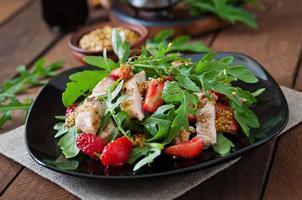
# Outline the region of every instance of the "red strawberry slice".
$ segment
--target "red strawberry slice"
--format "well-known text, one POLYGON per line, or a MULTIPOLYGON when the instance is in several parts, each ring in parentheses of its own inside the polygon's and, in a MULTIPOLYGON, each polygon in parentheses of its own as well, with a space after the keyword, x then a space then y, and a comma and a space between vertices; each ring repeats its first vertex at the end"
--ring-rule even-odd
POLYGON ((101 156, 101 161, 104 166, 110 166, 114 167, 115 166, 119 166, 126 163, 127 162, 131 152, 133 145, 133 143, 125 136, 122 137, 117 139, 110 143, 105 147, 103 152, 101 156))
POLYGON ((239 126, 236 120, 235 119, 233 110, 229 106, 221 104, 222 103, 216 103, 215 107, 216 113, 216 126, 217 132, 223 132, 235 134, 238 132, 239 126))
POLYGON ((185 158, 193 158, 199 155, 203 150, 203 142, 201 138, 198 138, 196 137, 190 140, 190 141, 175 145, 165 148, 164 152, 167 154, 178 157, 185 158))
POLYGON ((76 103, 73 104, 67 108, 65 114, 66 116, 70 114, 77 108, 78 104, 76 103))
POLYGON ((76 143, 77 147, 85 154, 94 159, 98 159, 96 153, 99 154, 101 154, 106 144, 105 143, 102 139, 93 134, 85 133, 81 133, 81 134, 77 136, 76 143))
POLYGON ((194 115, 191 113, 188 114, 188 119, 189 123, 196 123, 197 120, 196 115, 194 115))
POLYGON ((143 106, 143 111, 146 112, 154 113, 157 109, 157 108, 161 106, 164 102, 162 98, 162 93, 165 83, 166 80, 167 82, 167 79, 152 79, 152 80, 147 91, 145 96, 145 100, 143 106))
POLYGON ((114 80, 117 80, 121 78, 121 79, 128 80, 130 78, 132 71, 131 67, 130 66, 120 65, 122 66, 111 71, 112 72, 108 75, 114 80))

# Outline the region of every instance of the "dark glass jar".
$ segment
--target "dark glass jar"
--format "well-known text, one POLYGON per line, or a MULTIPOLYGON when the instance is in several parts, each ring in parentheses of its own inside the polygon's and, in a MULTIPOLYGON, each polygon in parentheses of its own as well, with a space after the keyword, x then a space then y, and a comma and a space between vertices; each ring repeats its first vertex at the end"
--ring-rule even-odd
POLYGON ((88 5, 86 0, 42 0, 42 14, 45 21, 50 28, 51 29, 55 31, 68 32, 75 30, 80 26, 84 24, 87 21, 89 13, 88 5))

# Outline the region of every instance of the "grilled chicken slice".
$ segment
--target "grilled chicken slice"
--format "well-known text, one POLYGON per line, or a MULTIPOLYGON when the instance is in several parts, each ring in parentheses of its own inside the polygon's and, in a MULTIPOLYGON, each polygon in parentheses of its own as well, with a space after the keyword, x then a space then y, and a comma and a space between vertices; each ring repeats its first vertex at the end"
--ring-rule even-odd
POLYGON ((92 96, 99 96, 107 94, 109 87, 111 87, 114 83, 115 82, 112 78, 108 77, 107 77, 103 79, 95 86, 95 87, 92 91, 91 97, 92 96))
POLYGON ((75 120, 75 124, 77 128, 78 129, 85 133, 96 134, 99 128, 100 123, 100 119, 103 115, 105 111, 105 104, 97 100, 97 96, 104 95, 108 92, 108 88, 114 84, 114 80, 110 78, 105 78, 99 82, 93 90, 91 95, 85 99, 84 103, 77 108, 76 111, 77 114, 75 120))
POLYGON ((98 130, 100 122, 100 116, 97 109, 91 105, 89 104, 81 104, 77 109, 77 115, 75 119, 75 124, 77 128, 78 129, 85 133, 96 134, 98 130))
POLYGON ((130 118, 136 118, 141 121, 145 116, 144 115, 142 107, 142 95, 139 90, 138 85, 138 84, 143 82, 146 81, 146 75, 144 71, 141 71, 133 76, 130 80, 125 83, 126 95, 128 96, 121 104, 121 110, 125 111, 130 118))
POLYGON ((200 100, 196 114, 197 119, 196 128, 196 137, 200 137, 203 141, 206 146, 211 145, 216 143, 216 138, 217 132, 216 134, 215 119, 215 102, 213 101, 208 100, 203 94, 199 94, 200 100))

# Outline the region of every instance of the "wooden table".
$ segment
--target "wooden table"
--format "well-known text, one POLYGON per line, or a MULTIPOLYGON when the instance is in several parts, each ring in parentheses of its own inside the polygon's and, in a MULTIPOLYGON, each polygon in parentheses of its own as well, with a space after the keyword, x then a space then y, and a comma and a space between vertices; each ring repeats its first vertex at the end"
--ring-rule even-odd
MULTIPOLYGON (((180 197, 180 199, 285 199, 302 199, 302 158, 302 139, 299 135, 302 131, 302 123, 278 138, 246 154, 239 162, 180 197)), ((278 83, 302 91, 302 64, 301 60, 302 34, 302 0, 263 0, 266 7, 265 11, 258 13, 259 29, 254 30, 241 26, 230 27, 198 38, 215 50, 224 51, 236 51, 245 53, 255 58, 271 73, 278 83)), ((59 60, 65 60, 65 68, 80 65, 72 56, 67 44, 70 35, 63 35, 50 32, 42 21, 40 14, 40 0, 0 0, 0 70, 0 84, 9 78, 14 76, 16 67, 21 64, 26 64, 29 68, 39 56, 45 56, 48 62, 59 60)), ((1 199, 77 199, 76 197, 47 180, 37 175, 28 169, 1 155, 0 156, 0 189, 1 199)), ((7 131, 21 124, 22 120, 17 116, 15 120, 7 125, 1 132, 7 131)), ((93 18, 97 20, 101 18, 98 14, 93 18)), ((31 94, 37 91, 33 90, 31 94)))

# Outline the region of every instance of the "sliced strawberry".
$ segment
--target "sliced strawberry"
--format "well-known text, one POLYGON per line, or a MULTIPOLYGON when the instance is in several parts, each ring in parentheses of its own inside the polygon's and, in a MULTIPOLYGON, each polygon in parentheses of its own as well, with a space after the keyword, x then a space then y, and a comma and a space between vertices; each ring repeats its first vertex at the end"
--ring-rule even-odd
POLYGON ((65 114, 66 116, 70 114, 77 108, 78 104, 76 103, 73 104, 67 108, 65 114))
POLYGON ((77 136, 76 143, 77 147, 85 154, 92 158, 97 159, 98 159, 96 154, 100 154, 102 153, 105 146, 105 142, 100 138, 93 134, 85 133, 81 133, 81 134, 77 136))
POLYGON ((190 141, 168 147, 164 150, 166 154, 167 154, 178 157, 185 158, 193 158, 199 155, 203 150, 203 142, 201 138, 198 138, 196 137, 190 140, 190 141))
POLYGON ((223 132, 230 133, 234 134, 238 132, 239 126, 236 120, 235 119, 233 110, 229 106, 221 104, 222 103, 216 103, 215 107, 216 113, 216 128, 217 132, 223 132))
POLYGON ((188 119, 189 123, 195 123, 197 119, 196 117, 197 116, 190 113, 188 115, 188 119))
POLYGON ((122 137, 117 139, 110 143, 105 147, 103 152, 101 156, 101 160, 103 165, 106 166, 119 166, 126 163, 127 162, 131 152, 133 145, 133 143, 125 136, 122 137))
POLYGON ((161 106, 164 102, 162 98, 162 93, 165 83, 166 80, 167 82, 167 79, 152 79, 152 80, 147 91, 145 96, 145 100, 143 106, 143 111, 146 112, 154 113, 157 109, 157 108, 161 106))
POLYGON ((109 75, 109 77, 110 77, 114 80, 121 79, 119 78, 126 80, 128 80, 130 78, 132 71, 131 67, 130 66, 122 65, 120 67, 113 70, 111 72, 109 75))

